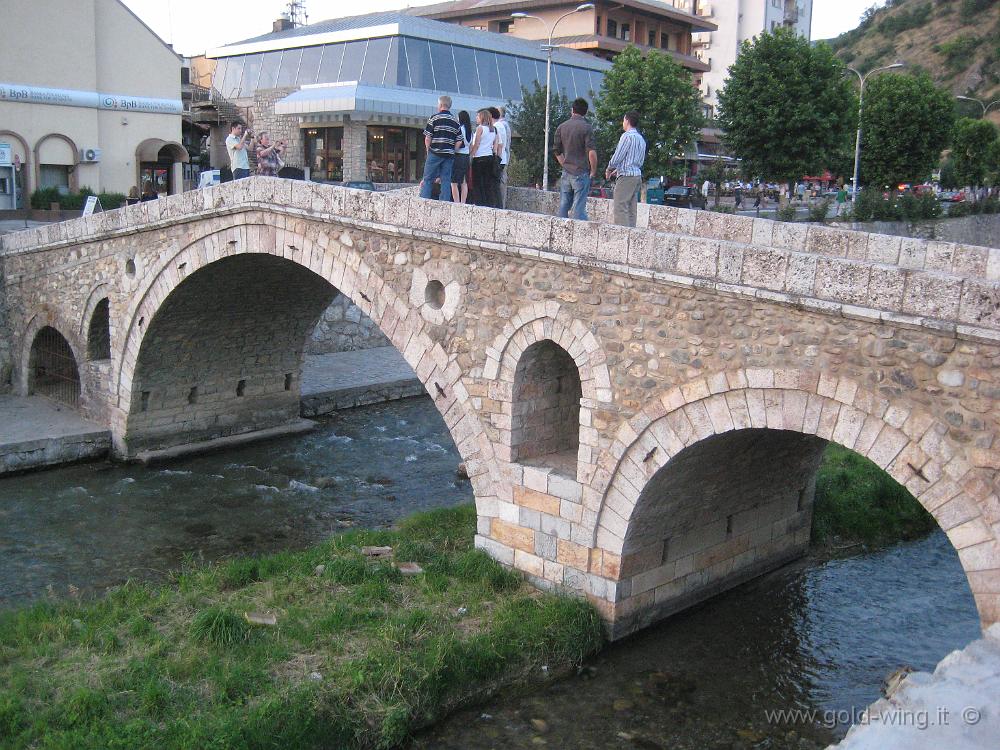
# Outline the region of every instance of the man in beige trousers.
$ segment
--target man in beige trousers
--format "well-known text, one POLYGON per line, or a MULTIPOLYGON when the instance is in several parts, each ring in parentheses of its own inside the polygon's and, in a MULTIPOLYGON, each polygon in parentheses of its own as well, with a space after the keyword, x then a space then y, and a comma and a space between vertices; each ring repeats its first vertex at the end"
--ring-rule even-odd
POLYGON ((630 111, 624 115, 622 123, 623 134, 609 163, 606 172, 606 179, 617 178, 614 190, 613 200, 614 222, 619 225, 632 227, 636 225, 637 206, 642 180, 642 168, 646 154, 646 142, 637 129, 639 118, 638 112, 630 111))

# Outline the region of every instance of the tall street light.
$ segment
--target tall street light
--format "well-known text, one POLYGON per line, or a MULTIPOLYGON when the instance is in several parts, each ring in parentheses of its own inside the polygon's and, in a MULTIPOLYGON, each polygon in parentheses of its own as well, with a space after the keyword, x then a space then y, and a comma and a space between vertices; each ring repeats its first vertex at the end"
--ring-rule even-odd
POLYGON ((548 32, 548 44, 541 47, 547 52, 545 116, 544 135, 545 139, 544 150, 543 179, 543 190, 548 190, 549 184, 549 163, 548 159, 550 134, 550 91, 552 56, 554 47, 553 42, 553 36, 556 28, 563 19, 575 13, 593 9, 596 4, 588 2, 581 4, 574 9, 560 16, 550 27, 544 19, 537 16, 522 12, 515 12, 511 14, 511 18, 520 19, 530 18, 541 22, 546 28, 548 32))
POLYGON ((862 126, 862 117, 864 85, 869 77, 875 74, 883 71, 905 67, 905 63, 898 62, 893 64, 874 69, 863 75, 858 71, 852 67, 847 67, 848 70, 854 73, 858 76, 860 83, 858 121, 855 152, 854 169, 852 183, 852 201, 856 201, 858 188, 861 146, 862 126))
POLYGON ((987 112, 996 105, 1000 105, 1000 100, 993 101, 988 104, 977 98, 959 95, 955 97, 961 100, 974 102, 980 105, 982 109, 982 117, 985 119, 987 112))

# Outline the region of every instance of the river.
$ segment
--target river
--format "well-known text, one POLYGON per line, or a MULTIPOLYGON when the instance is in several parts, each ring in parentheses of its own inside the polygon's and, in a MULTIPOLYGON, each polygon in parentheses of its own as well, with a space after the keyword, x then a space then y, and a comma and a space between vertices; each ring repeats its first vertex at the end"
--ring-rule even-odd
MULTIPOLYGON (((929 670, 950 650, 964 646, 980 634, 976 610, 957 556, 942 532, 921 539, 838 559, 814 555, 749 583, 609 647, 584 665, 578 675, 456 715, 415 740, 413 748, 661 748, 703 750, 710 748, 816 748, 842 736, 850 722, 877 696, 882 678, 902 665, 929 670), (769 712, 791 708, 807 713, 777 718, 769 712)), ((469 482, 456 478, 457 452, 433 404, 426 397, 347 411, 327 419, 312 433, 151 467, 95 463, 0 479, 0 606, 12 606, 46 596, 89 596, 128 578, 159 579, 191 558, 200 561, 307 546, 350 526, 383 527, 414 511, 471 501, 469 482)))

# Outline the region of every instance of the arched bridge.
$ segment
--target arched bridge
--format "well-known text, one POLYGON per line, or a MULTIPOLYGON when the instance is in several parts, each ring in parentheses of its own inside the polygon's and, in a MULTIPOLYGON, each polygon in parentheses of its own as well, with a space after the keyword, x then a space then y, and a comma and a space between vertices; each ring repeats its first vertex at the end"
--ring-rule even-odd
POLYGON ((799 555, 808 543, 815 469, 827 440, 871 458, 909 489, 935 517, 958 551, 984 624, 1000 621, 1000 528, 998 410, 1000 399, 1000 251, 644 205, 638 229, 430 201, 403 193, 374 193, 257 177, 7 236, 0 257, 16 349, 15 386, 69 399, 75 383, 80 411, 110 426, 119 456, 276 426, 298 417, 300 368, 306 336, 337 289, 349 297, 378 325, 416 371, 443 417, 470 472, 479 515, 477 545, 542 585, 575 590, 595 601, 617 637, 799 555))

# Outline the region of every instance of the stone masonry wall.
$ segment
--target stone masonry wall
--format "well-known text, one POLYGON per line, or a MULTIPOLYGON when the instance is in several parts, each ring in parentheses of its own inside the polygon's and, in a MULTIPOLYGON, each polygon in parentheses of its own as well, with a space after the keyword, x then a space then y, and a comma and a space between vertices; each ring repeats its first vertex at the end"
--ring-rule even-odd
POLYGON ((266 131, 272 142, 283 140, 287 141, 287 147, 282 158, 287 167, 306 168, 303 132, 299 125, 297 117, 286 115, 277 115, 274 111, 275 103, 298 90, 297 86, 284 88, 264 89, 257 90, 254 95, 252 108, 253 114, 252 128, 255 135, 266 131))
POLYGON ((10 328, 6 295, 6 286, 4 276, 4 268, 3 259, 0 257, 0 393, 6 393, 10 388, 13 363, 13 343, 12 332, 10 328))
POLYGON ((378 326, 343 294, 338 293, 324 312, 312 333, 306 346, 306 354, 323 354, 367 349, 392 345, 378 327, 378 326))
MULTIPOLYGON (((634 594, 634 577, 657 569, 628 569, 634 530, 643 526, 646 484, 685 450, 720 434, 751 428, 794 432, 836 442, 872 459, 920 498, 957 548, 985 624, 1000 620, 1000 440, 1000 283, 1000 251, 647 205, 636 229, 422 200, 401 192, 371 193, 291 181, 251 179, 1 238, 13 329, 22 332, 41 306, 51 308, 53 323, 73 339, 95 284, 110 283, 116 394, 123 407, 110 420, 116 437, 134 430, 149 342, 162 339, 140 329, 183 283, 178 275, 208 272, 222 257, 281 256, 342 290, 383 328, 431 393, 468 466, 479 509, 477 545, 542 585, 561 586, 589 596, 609 622, 640 622, 664 582, 634 594), (516 368, 523 352, 539 341, 554 341, 571 355, 581 380, 579 443, 574 477, 511 460, 516 368), (436 283, 444 299, 426 292, 436 283)), ((748 551, 705 537, 705 570, 748 551)), ((247 368, 267 371, 295 352, 292 346, 281 352, 267 346, 247 368)), ((759 505, 756 517, 798 535, 797 522, 759 505)), ((769 465, 792 466, 775 448, 747 470, 754 478, 769 465)), ((206 346, 198 350, 205 369, 214 370, 227 351, 206 346)), ((164 388, 183 389, 176 363, 163 360, 164 388)), ((795 482, 780 502, 797 504, 801 483, 795 482)), ((808 465, 810 443, 788 445, 808 465)), ((783 549, 764 545, 762 560, 783 549)), ((743 510, 732 505, 733 531, 743 510)), ((230 407, 240 403, 230 383, 230 407)))

